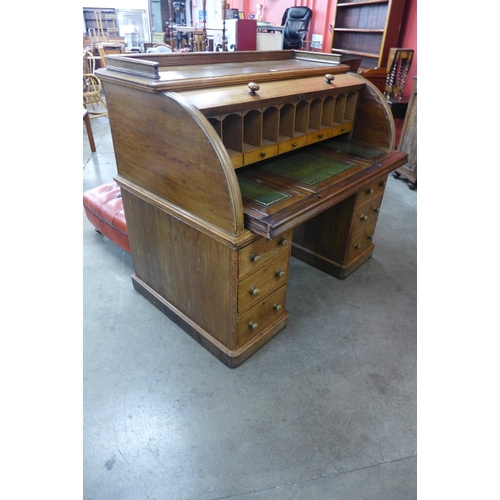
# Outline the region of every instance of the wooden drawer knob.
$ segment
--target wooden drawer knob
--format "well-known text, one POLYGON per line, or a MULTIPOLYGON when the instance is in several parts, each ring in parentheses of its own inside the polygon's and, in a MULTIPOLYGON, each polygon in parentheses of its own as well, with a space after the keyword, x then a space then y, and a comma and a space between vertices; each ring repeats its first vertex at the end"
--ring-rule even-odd
POLYGON ((251 262, 255 262, 256 263, 260 261, 261 260, 261 256, 257 253, 252 253, 250 257, 251 262))
POLYGON ((260 87, 257 83, 251 82, 249 84, 248 82, 249 94, 252 95, 256 95, 256 93, 260 88, 260 87))

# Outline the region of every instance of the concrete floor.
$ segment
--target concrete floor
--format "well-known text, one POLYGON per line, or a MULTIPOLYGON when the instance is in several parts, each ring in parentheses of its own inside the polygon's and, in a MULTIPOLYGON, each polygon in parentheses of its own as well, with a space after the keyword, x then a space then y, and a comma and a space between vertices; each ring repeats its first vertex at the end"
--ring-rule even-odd
MULTIPOLYGON (((378 222, 373 258, 343 282, 292 258, 287 299, 290 314, 287 327, 236 370, 227 368, 134 290, 130 276, 133 272, 132 256, 96 232, 83 213, 84 301, 84 493, 84 500, 116 499, 201 500, 229 499, 248 500, 394 500, 417 499, 417 323, 417 191, 409 190, 404 180, 390 176, 378 222)), ((91 120, 98 151, 92 154, 83 128, 83 191, 113 180, 116 168, 108 119, 104 117, 91 120)))

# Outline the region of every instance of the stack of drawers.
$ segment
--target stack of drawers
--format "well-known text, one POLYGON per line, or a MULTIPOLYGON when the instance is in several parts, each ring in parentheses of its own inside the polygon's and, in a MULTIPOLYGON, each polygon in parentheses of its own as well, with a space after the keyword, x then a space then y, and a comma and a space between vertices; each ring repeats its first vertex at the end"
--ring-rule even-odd
POLYGON ((283 320, 288 314, 285 309, 286 294, 290 260, 292 231, 288 231, 278 238, 271 240, 260 238, 239 251, 238 296, 238 306, 237 347, 241 347, 258 336, 272 324, 283 320))
POLYGON ((386 184, 387 175, 385 177, 374 182, 356 195, 351 225, 351 238, 350 245, 347 257, 347 262, 351 262, 359 256, 365 254, 368 249, 373 246, 373 240, 375 229, 386 184))

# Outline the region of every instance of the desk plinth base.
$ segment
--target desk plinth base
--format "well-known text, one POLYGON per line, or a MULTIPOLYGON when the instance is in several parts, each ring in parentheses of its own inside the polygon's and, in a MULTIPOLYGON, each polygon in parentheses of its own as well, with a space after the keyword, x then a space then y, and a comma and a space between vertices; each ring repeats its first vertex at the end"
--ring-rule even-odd
POLYGON ((292 256, 338 279, 345 279, 369 259, 371 258, 374 249, 374 245, 372 245, 347 265, 343 265, 311 251, 293 242, 292 251, 292 256))
POLYGON ((224 364, 230 368, 235 368, 239 366, 247 359, 270 340, 283 329, 285 328, 288 316, 288 312, 280 316, 279 320, 272 323, 257 336, 240 348, 232 350, 220 342, 181 312, 134 274, 132 280, 134 288, 165 315, 194 339, 224 364))

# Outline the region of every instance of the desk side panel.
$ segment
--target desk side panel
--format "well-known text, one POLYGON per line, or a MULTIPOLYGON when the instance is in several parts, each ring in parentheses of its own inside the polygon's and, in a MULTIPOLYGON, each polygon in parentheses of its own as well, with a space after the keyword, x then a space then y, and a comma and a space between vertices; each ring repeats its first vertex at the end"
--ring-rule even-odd
POLYGON ((175 205, 181 209, 215 226, 232 235, 240 234, 244 231, 242 202, 236 177, 230 160, 218 136, 202 114, 183 100, 162 93, 154 94, 107 82, 105 90, 118 173, 126 179, 175 205))
POLYGON ((384 96, 373 84, 364 78, 358 75, 351 75, 366 84, 360 93, 358 103, 352 134, 352 138, 363 142, 391 150, 395 150, 396 132, 393 116, 384 96))
POLYGON ((208 339, 214 339, 224 345, 228 351, 236 345, 233 337, 236 321, 236 279, 238 262, 236 252, 200 231, 188 225, 127 191, 122 189, 123 200, 127 218, 135 275, 163 298, 165 302, 179 311, 189 319, 196 330, 204 332, 208 339))

